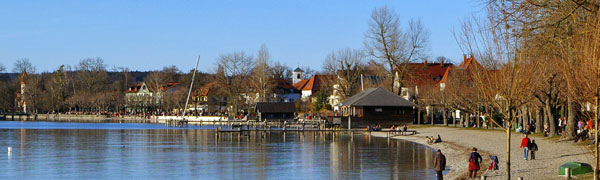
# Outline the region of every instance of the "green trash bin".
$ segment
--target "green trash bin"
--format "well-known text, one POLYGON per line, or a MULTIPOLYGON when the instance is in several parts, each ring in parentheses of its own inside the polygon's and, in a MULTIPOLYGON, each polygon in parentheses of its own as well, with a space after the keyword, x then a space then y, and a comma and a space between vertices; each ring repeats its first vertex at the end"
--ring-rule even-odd
POLYGON ((570 168, 571 174, 572 175, 577 175, 581 174, 592 173, 593 171, 593 169, 589 164, 577 162, 567 162, 559 167, 559 175, 565 176, 565 168, 570 168))

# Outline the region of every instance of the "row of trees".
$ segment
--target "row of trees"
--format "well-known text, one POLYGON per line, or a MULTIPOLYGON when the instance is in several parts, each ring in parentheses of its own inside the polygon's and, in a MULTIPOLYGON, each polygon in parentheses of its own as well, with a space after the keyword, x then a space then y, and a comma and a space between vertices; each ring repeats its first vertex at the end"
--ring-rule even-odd
MULTIPOLYGON (((464 113, 477 115, 476 124, 480 125, 480 115, 487 115, 485 121, 490 126, 505 127, 507 139, 507 169, 510 177, 510 131, 517 123, 525 128, 531 125, 539 132, 548 127, 550 136, 558 135, 558 118, 567 118, 566 129, 562 134, 564 138, 569 139, 575 136, 576 120, 595 119, 598 125, 598 109, 600 102, 600 19, 600 1, 535 1, 516 1, 490 0, 485 2, 486 16, 466 19, 460 29, 454 31, 456 40, 465 54, 472 54, 478 63, 473 63, 470 69, 454 68, 442 88, 437 85, 420 87, 417 102, 420 107, 435 106, 442 109, 444 124, 448 124, 446 115, 449 111, 460 110, 464 113)), ((385 87, 399 94, 410 78, 411 70, 407 65, 416 60, 426 59, 427 51, 428 33, 419 21, 410 20, 406 29, 399 25, 399 17, 394 11, 384 7, 373 10, 369 24, 369 28, 365 35, 365 50, 343 49, 330 54, 324 64, 324 69, 338 76, 338 83, 341 96, 345 98, 354 94, 360 81, 360 74, 368 73, 370 68, 377 69, 387 79, 372 85, 385 87), (363 58, 370 58, 368 65, 363 65, 363 58)), ((598 150, 596 149, 596 162, 598 162, 598 150)), ((447 62, 442 56, 438 61, 447 62)))
MULTIPOLYGON (((567 119, 567 128, 563 133, 563 138, 569 139, 575 137, 576 120, 595 119, 597 124, 600 89, 600 17, 598 13, 600 1, 562 1, 546 0, 516 1, 490 0, 486 2, 486 17, 475 17, 465 20, 461 28, 455 31, 455 37, 463 52, 474 55, 480 64, 469 70, 453 71, 446 84, 446 88, 430 99, 435 99, 435 103, 446 109, 458 109, 468 113, 494 115, 500 119, 506 131, 507 157, 507 173, 510 180, 510 131, 517 123, 525 128, 529 125, 537 127, 536 131, 542 131, 548 126, 550 136, 558 135, 558 121, 561 117, 567 119), (536 124, 530 124, 534 119, 536 124)), ((595 179, 597 179, 598 159, 598 148, 596 152, 595 179)))
MULTIPOLYGON (((136 83, 143 80, 153 89, 159 89, 163 83, 174 81, 184 84, 189 84, 191 77, 190 73, 183 73, 173 66, 150 72, 144 79, 134 79, 129 69, 124 67, 114 67, 109 71, 101 58, 89 58, 80 61, 76 66, 62 66, 53 72, 36 74, 34 66, 26 59, 18 60, 14 66, 13 72, 18 73, 26 71, 30 74, 26 79, 27 89, 25 98, 30 108, 36 111, 49 112, 82 111, 117 111, 122 109, 125 104, 123 92, 136 83)), ((342 100, 359 92, 360 75, 366 73, 380 77, 385 77, 380 80, 367 79, 363 84, 367 87, 385 87, 400 94, 401 86, 393 88, 394 78, 399 78, 401 83, 408 75, 401 64, 415 61, 426 57, 429 34, 420 21, 416 20, 410 20, 406 28, 401 28, 398 16, 391 10, 387 8, 374 9, 369 23, 370 27, 365 36, 365 50, 351 49, 343 49, 333 52, 326 57, 321 74, 327 74, 336 76, 335 82, 328 82, 320 94, 321 101, 326 101, 327 97, 331 94, 332 84, 338 84, 339 94, 342 100), (400 70, 401 75, 397 77, 393 76, 395 70, 400 70), (366 58, 372 58, 369 62, 365 63, 366 58)), ((287 66, 277 61, 273 61, 266 46, 262 45, 255 57, 243 51, 221 54, 217 60, 215 74, 207 74, 206 78, 200 77, 197 86, 201 86, 207 82, 214 80, 226 85, 223 92, 230 98, 229 103, 235 111, 246 108, 249 95, 256 94, 259 101, 272 101, 272 95, 275 84, 274 79, 290 79, 292 70, 287 66)), ((182 104, 183 94, 187 91, 186 87, 180 85, 175 93, 165 95, 162 103, 152 109, 166 109, 181 108, 178 104, 182 104)), ((2 82, 9 84, 2 91, 6 94, 11 94, 2 101, 2 110, 15 111, 14 95, 18 88, 18 80, 5 78, 2 82)), ((306 66, 301 68, 305 71, 305 79, 316 73, 311 68, 306 66)), ((316 111, 322 108, 310 108, 316 111)))
MULTIPOLYGON (((15 99, 19 90, 20 73, 27 72, 27 76, 23 79, 26 84, 24 98, 27 104, 29 113, 74 112, 120 112, 124 110, 126 105, 135 108, 133 103, 128 105, 124 93, 136 84, 142 81, 146 82, 149 89, 156 91, 169 82, 179 82, 175 90, 170 93, 163 93, 159 104, 144 104, 144 109, 148 111, 169 111, 175 109, 182 109, 184 104, 192 77, 192 70, 184 73, 175 66, 167 66, 160 70, 145 72, 133 72, 125 67, 114 67, 109 70, 102 58, 87 58, 81 60, 76 66, 62 65, 56 70, 51 72, 36 73, 35 66, 27 59, 19 59, 14 64, 13 73, 5 73, 0 78, 0 93, 4 94, 0 100, 0 110, 6 112, 14 112, 18 111, 15 99)), ((228 85, 221 90, 229 97, 240 97, 230 99, 229 104, 236 109, 233 113, 242 108, 247 108, 246 100, 241 95, 249 95, 258 94, 259 101, 274 101, 270 95, 275 91, 276 79, 291 79, 291 68, 277 61, 271 60, 267 47, 263 45, 257 55, 256 62, 252 56, 243 52, 237 52, 221 55, 218 60, 216 73, 212 74, 202 72, 198 73, 194 87, 196 89, 207 83, 215 81, 228 85)), ((315 72, 306 66, 305 71, 308 76, 315 72)), ((0 64, 0 72, 5 72, 5 67, 0 64)))
MULTIPOLYGON (((15 74, 3 74, 0 80, 1 85, 0 90, 3 96, 0 100, 0 110, 6 112, 16 112, 21 110, 16 107, 15 99, 20 88, 20 84, 21 78, 17 75, 23 72, 27 72, 27 76, 22 79, 25 84, 24 99, 27 104, 28 113, 77 112, 121 112, 126 104, 124 96, 124 92, 141 80, 147 81, 154 85, 166 82, 179 81, 185 81, 189 82, 192 78, 189 78, 174 66, 166 67, 161 71, 145 72, 133 72, 124 67, 114 67, 109 71, 102 58, 88 58, 80 60, 78 64, 73 66, 67 65, 62 65, 52 72, 36 73, 35 66, 27 59, 21 59, 15 62, 13 72, 15 74)), ((165 106, 175 103, 165 103, 165 106)), ((203 78, 199 81, 205 80, 210 78, 203 78)))

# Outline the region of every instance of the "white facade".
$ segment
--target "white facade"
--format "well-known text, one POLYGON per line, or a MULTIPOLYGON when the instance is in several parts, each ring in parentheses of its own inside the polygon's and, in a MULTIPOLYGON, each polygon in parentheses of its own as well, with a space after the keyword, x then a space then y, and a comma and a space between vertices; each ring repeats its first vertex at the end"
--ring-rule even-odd
POLYGON ((303 79, 304 75, 304 71, 299 68, 295 68, 297 69, 293 71, 292 83, 295 84, 299 82, 303 79))
POLYGON ((302 90, 302 94, 301 97, 302 99, 306 99, 312 95, 312 90, 302 90))

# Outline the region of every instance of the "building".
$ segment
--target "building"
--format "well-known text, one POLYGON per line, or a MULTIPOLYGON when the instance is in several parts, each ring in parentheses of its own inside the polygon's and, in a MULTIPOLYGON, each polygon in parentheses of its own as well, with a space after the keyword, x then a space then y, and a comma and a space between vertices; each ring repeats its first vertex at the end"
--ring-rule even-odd
MULTIPOLYGON (((445 83, 448 77, 450 70, 455 66, 450 63, 439 62, 441 63, 428 63, 426 60, 422 63, 409 63, 405 65, 405 73, 405 77, 403 81, 403 85, 401 89, 401 96, 406 99, 414 102, 419 95, 419 91, 428 88, 435 88, 441 90, 445 89, 445 83)), ((400 73, 396 70, 395 75, 394 89, 398 89, 400 85, 399 80, 400 73)))
POLYGON ((296 108, 294 103, 290 102, 260 102, 256 104, 256 114, 258 118, 259 122, 264 120, 268 121, 279 120, 285 121, 286 120, 292 120, 295 118, 296 108))
MULTIPOLYGON (((373 71, 368 70, 364 70, 362 74, 361 75, 360 83, 360 87, 354 87, 362 89, 359 91, 363 91, 364 86, 366 82, 368 87, 369 84, 381 84, 385 80, 385 76, 381 75, 378 75, 378 73, 373 71)), ((341 79, 338 75, 337 80, 338 81, 331 83, 333 84, 332 89, 332 94, 328 97, 329 103, 332 107, 333 112, 334 111, 339 111, 339 109, 343 100, 342 96, 340 92, 341 91, 339 83, 341 79)))
POLYGON ((176 82, 167 82, 157 88, 151 84, 141 82, 125 91, 125 99, 126 103, 125 107, 127 112, 136 113, 154 111, 160 110, 159 108, 162 102, 162 98, 165 93, 172 93, 176 90, 174 87, 179 84, 176 82))
POLYGON ((295 69, 292 74, 293 75, 292 78, 292 84, 295 84, 299 82, 304 79, 304 71, 298 67, 298 68, 295 69))
MULTIPOLYGON (((446 86, 446 82, 452 69, 456 69, 454 65, 450 63, 440 62, 434 62, 432 63, 425 61, 422 63, 410 63, 403 65, 404 77, 400 94, 403 98, 415 103, 420 104, 424 102, 436 102, 436 99, 446 86)), ((436 113, 438 118, 436 118, 435 109, 436 104, 428 104, 423 107, 422 105, 419 111, 424 110, 424 113, 419 113, 418 121, 428 120, 441 121, 443 112, 436 113)), ((396 90, 400 87, 399 80, 399 71, 395 70, 395 76, 394 89, 396 90)))
POLYGON ((21 73, 20 80, 20 88, 16 93, 15 103, 17 104, 17 109, 22 110, 22 112, 26 113, 27 111, 27 106, 25 98, 26 86, 25 79, 27 76, 27 72, 25 71, 21 73))
POLYGON ((227 86, 226 84, 218 82, 211 82, 206 84, 195 90, 192 94, 192 105, 188 106, 188 110, 211 113, 219 111, 223 111, 227 109, 227 105, 229 98, 224 90, 227 86))
POLYGON ((472 69, 475 68, 483 68, 483 66, 475 60, 475 59, 472 53, 468 59, 466 55, 463 56, 463 58, 464 58, 460 65, 459 64, 458 69, 470 71, 474 70, 472 69))
POLYGON ((334 79, 332 75, 313 75, 310 79, 300 80, 296 83, 293 85, 295 89, 301 92, 301 99, 304 100, 308 100, 309 97, 318 92, 334 79))
MULTIPOLYGON (((288 80, 282 79, 271 79, 271 84, 268 85, 269 89, 266 93, 265 99, 261 99, 259 92, 252 88, 246 88, 246 92, 240 94, 241 98, 245 100, 244 104, 245 103, 254 107, 255 104, 259 102, 295 102, 300 99, 301 95, 299 90, 296 90, 292 84, 288 80)), ((248 87, 251 85, 246 85, 244 86, 248 87)))
POLYGON ((273 80, 276 85, 275 85, 273 97, 275 102, 295 102, 300 99, 301 95, 301 91, 298 90, 294 88, 293 83, 292 85, 289 81, 282 79, 275 79, 273 80))
POLYGON ((412 123, 414 119, 414 110, 415 104, 393 93, 382 88, 369 88, 349 98, 342 102, 341 110, 342 116, 341 123, 342 127, 355 128, 365 127, 369 125, 373 126, 378 124, 384 127, 388 127, 392 125, 397 125, 409 123, 412 123))

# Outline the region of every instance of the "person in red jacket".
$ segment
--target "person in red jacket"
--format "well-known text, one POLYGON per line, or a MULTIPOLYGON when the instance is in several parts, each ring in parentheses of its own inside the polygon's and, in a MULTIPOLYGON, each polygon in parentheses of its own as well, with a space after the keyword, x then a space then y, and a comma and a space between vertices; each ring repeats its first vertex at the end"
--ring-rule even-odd
POLYGON ((530 143, 530 139, 528 138, 527 134, 525 134, 524 138, 523 138, 521 143, 520 148, 523 149, 524 155, 524 160, 528 160, 529 148, 528 148, 530 143))

